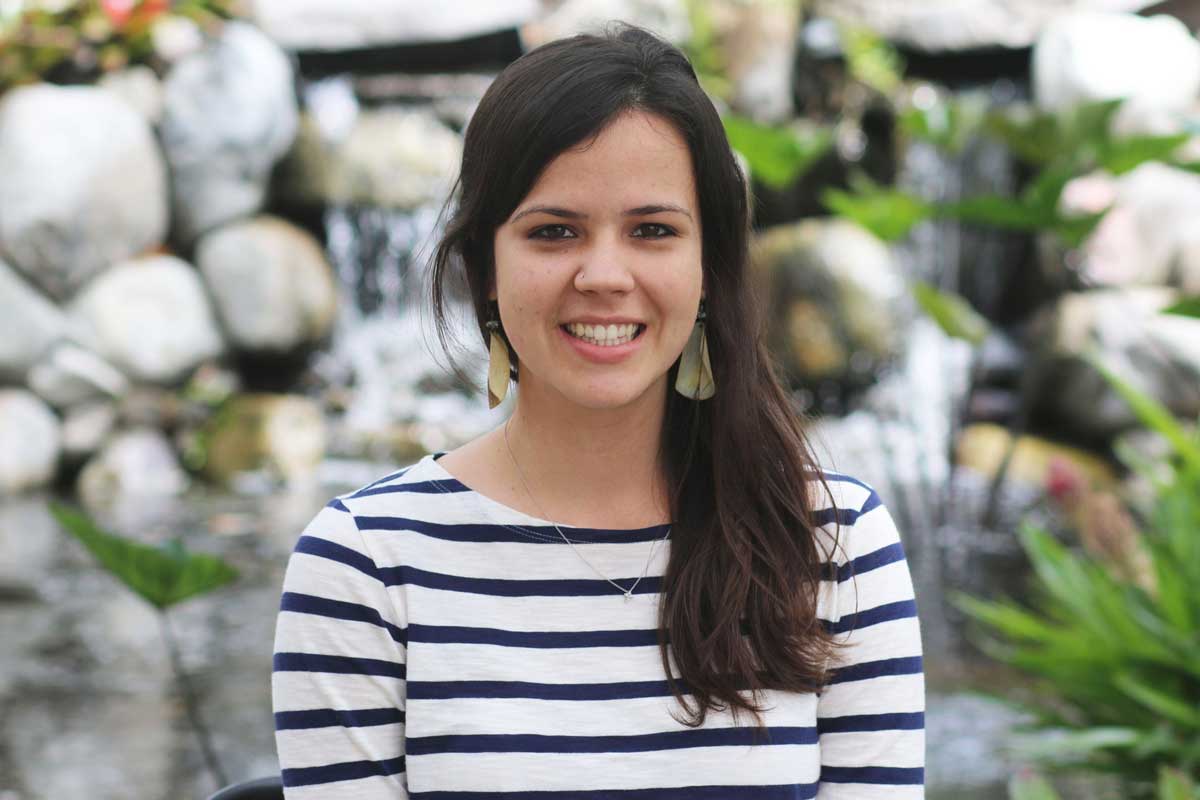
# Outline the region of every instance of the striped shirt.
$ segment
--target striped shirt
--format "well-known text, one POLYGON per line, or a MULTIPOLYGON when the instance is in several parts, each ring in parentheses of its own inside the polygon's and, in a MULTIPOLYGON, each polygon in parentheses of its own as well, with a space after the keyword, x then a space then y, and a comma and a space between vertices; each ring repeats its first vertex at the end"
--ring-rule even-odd
MULTIPOLYGON (((923 798, 924 692, 920 639, 911 579, 895 525, 873 489, 849 477, 827 473, 835 505, 817 513, 827 544, 840 524, 840 548, 819 589, 818 615, 848 646, 839 652, 837 668, 821 693, 763 692, 765 738, 749 717, 711 711, 703 727, 689 729, 665 679, 656 637, 657 605, 671 540, 659 544, 645 576, 629 599, 593 571, 550 525, 473 491, 450 475, 431 454, 410 467, 331 501, 306 527, 288 563, 276 633, 273 682, 276 739, 287 799, 381 800, 385 798, 589 800, 865 800, 923 798)), ((643 572, 650 549, 668 527, 617 530, 560 526, 595 569, 627 587, 643 572)))

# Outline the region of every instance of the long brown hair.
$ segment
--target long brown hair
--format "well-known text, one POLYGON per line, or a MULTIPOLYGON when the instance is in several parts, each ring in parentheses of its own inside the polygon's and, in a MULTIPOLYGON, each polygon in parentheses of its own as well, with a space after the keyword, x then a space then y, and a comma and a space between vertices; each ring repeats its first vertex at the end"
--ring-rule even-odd
MULTIPOLYGON (((467 128, 455 207, 435 255, 432 273, 433 307, 439 335, 447 350, 453 337, 448 320, 451 281, 465 280, 484 341, 495 231, 526 196, 547 164, 563 151, 595 136, 620 113, 636 109, 669 119, 688 143, 700 206, 703 268, 707 287, 707 339, 717 391, 712 399, 697 402, 669 390, 659 452, 669 486, 673 542, 662 589, 658 639, 664 670, 689 726, 701 726, 709 710, 747 711, 761 723, 761 689, 814 692, 824 683, 826 664, 836 645, 817 617, 818 592, 829 548, 820 547, 813 510, 816 483, 828 492, 797 417, 775 375, 762 335, 761 316, 748 280, 750 222, 746 181, 730 149, 720 118, 681 51, 644 30, 623 25, 601 36, 582 35, 545 44, 509 65, 490 86, 467 128), (672 677, 672 657, 682 681, 672 677)), ((510 349, 515 379, 519 379, 517 354, 510 349)), ((673 385, 678 364, 670 369, 668 385, 673 385)))

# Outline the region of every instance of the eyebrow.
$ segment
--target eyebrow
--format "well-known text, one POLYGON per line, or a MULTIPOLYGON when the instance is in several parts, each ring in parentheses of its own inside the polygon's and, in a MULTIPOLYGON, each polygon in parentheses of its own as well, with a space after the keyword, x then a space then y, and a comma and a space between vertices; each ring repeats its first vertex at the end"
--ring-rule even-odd
MULTIPOLYGON (((587 219, 589 215, 559 207, 540 205, 528 208, 515 215, 509 222, 513 223, 530 214, 539 213, 566 219, 587 219)), ((681 214, 692 220, 692 214, 682 206, 666 203, 640 206, 626 210, 622 215, 627 216, 642 216, 672 212, 681 214)))

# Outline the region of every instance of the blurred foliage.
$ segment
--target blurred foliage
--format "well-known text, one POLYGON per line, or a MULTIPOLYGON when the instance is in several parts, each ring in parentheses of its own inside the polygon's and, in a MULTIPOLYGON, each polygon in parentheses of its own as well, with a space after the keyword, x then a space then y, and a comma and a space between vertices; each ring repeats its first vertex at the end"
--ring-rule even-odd
POLYGON ((831 130, 821 126, 793 127, 776 127, 761 125, 743 117, 727 113, 723 118, 724 127, 731 146, 746 158, 753 176, 772 189, 783 189, 796 180, 831 148, 833 141, 831 130))
POLYGON ((904 62, 897 50, 889 43, 874 32, 866 28, 844 24, 839 27, 839 36, 848 71, 851 77, 888 98, 892 97, 903 81, 904 62))
MULTIPOLYGON (((1188 776, 1177 770, 1163 768, 1160 772, 1155 796, 1157 800, 1200 800, 1200 791, 1188 776)), ((1044 778, 1037 775, 1019 775, 1010 782, 1009 791, 1009 800, 1060 800, 1060 796, 1044 778)))
POLYGON ((909 139, 927 141, 945 152, 956 155, 961 152, 970 138, 979 132, 987 115, 987 99, 979 94, 968 94, 937 98, 937 93, 929 87, 924 87, 933 101, 919 104, 914 102, 898 111, 897 122, 901 133, 909 139))
POLYGON ((928 283, 917 281, 912 288, 913 294, 919 306, 948 336, 964 340, 974 345, 980 345, 988 334, 990 327, 987 321, 980 315, 961 297, 955 294, 943 292, 928 283))
POLYGON ((1044 530, 1025 524, 1019 535, 1035 571, 1037 591, 1029 607, 1010 601, 986 601, 959 595, 955 602, 989 631, 982 647, 991 655, 1038 680, 1037 700, 1017 703, 1033 717, 1032 729, 1055 735, 1036 738, 1036 756, 1058 766, 1087 768, 1115 774, 1125 782, 1130 797, 1149 797, 1162 767, 1178 769, 1178 776, 1166 780, 1173 798, 1200 774, 1200 591, 1200 443, 1200 439, 1157 403, 1093 360, 1094 365, 1132 408, 1144 425, 1170 443, 1173 452, 1165 464, 1131 464, 1155 490, 1154 501, 1138 511, 1140 520, 1125 511, 1090 517, 1091 533, 1079 526, 1084 552, 1069 549, 1044 530))
POLYGON ((1200 318, 1200 296, 1186 298, 1164 309, 1164 313, 1200 318))
POLYGON ((703 87, 713 96, 727 100, 732 87, 727 75, 727 67, 716 37, 716 27, 712 18, 711 5, 707 0, 686 0, 685 4, 691 32, 689 39, 683 44, 683 48, 703 87))
POLYGON ((164 42, 173 35, 178 39, 180 26, 195 26, 196 33, 210 29, 224 20, 243 13, 240 0, 69 0, 55 3, 25 3, 14 17, 0 19, 0 93, 17 85, 45 80, 72 82, 93 81, 103 73, 141 62, 162 68, 164 61, 164 42))
POLYGON ((855 222, 887 242, 904 238, 915 224, 930 217, 933 213, 933 206, 920 198, 892 187, 880 185, 861 173, 850 178, 850 191, 831 188, 822 193, 822 201, 832 212, 855 222))
POLYGON ((889 242, 905 237, 915 224, 933 218, 950 218, 999 229, 1053 233, 1068 247, 1078 247, 1104 216, 1106 211, 1078 216, 1064 215, 1059 208, 1062 191, 1070 180, 1100 168, 1117 176, 1151 160, 1173 163, 1172 157, 1188 135, 1118 137, 1112 131, 1112 119, 1122 101, 1112 100, 1085 104, 1068 114, 1030 113, 1026 110, 997 112, 983 116, 953 102, 939 113, 938 105, 901 112, 901 129, 952 151, 980 131, 1000 139, 1016 156, 1039 169, 1027 186, 1015 199, 991 194, 947 202, 925 201, 895 189, 863 186, 853 193, 828 192, 824 202, 831 211, 859 222, 889 242))
POLYGON ((189 553, 177 538, 160 547, 149 546, 102 530, 84 514, 61 505, 52 504, 50 510, 59 524, 82 544, 108 572, 157 609, 164 610, 186 599, 208 593, 235 580, 238 575, 235 569, 222 560, 212 555, 189 553))

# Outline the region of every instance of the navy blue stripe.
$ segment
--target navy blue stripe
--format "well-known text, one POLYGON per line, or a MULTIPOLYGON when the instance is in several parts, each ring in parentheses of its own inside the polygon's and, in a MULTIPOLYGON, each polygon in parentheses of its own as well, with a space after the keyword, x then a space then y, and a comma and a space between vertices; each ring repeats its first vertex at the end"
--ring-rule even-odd
POLYGON ((869 767, 842 767, 822 766, 820 782, 839 783, 856 783, 886 785, 924 785, 924 768, 869 767))
MULTIPOLYGON (((432 572, 405 565, 379 569, 378 574, 386 585, 413 585, 442 590, 503 597, 547 596, 589 596, 620 595, 615 586, 603 579, 534 579, 526 580, 464 577, 432 572)), ((641 579, 626 577, 613 579, 616 583, 627 586, 637 583, 633 595, 653 594, 661 590, 662 578, 648 576, 641 579)))
POLYGON ((822 475, 827 482, 840 483, 849 483, 861 487, 869 492, 873 493, 874 489, 866 483, 851 476, 842 473, 832 472, 823 472, 822 475))
POLYGON ((388 481, 402 477, 415 465, 411 465, 378 479, 361 488, 355 493, 349 496, 352 498, 358 496, 358 492, 366 491, 378 486, 388 481))
POLYGON ((409 757, 446 753, 581 753, 646 752, 704 747, 766 745, 807 745, 817 743, 817 730, 812 727, 768 727, 765 733, 756 728, 742 727, 673 731, 636 735, 573 736, 565 735, 505 734, 445 735, 421 737, 407 737, 404 750, 409 757))
POLYGON ((328 502, 327 507, 333 508, 352 515, 350 511, 338 497, 328 502))
POLYGON ((657 631, 652 629, 582 631, 557 632, 551 631, 525 632, 486 628, 410 624, 408 628, 408 640, 412 642, 482 644, 510 647, 541 648, 620 647, 657 645, 657 631))
POLYGON ((378 580, 382 580, 379 571, 371 558, 348 547, 315 536, 308 535, 299 537, 293 552, 313 555, 341 563, 378 580))
POLYGON ((273 668, 276 672, 294 671, 370 675, 374 675, 404 679, 406 671, 406 664, 377 659, 346 656, 339 656, 294 652, 281 652, 274 655, 273 668))
MULTIPOLYGON (((854 559, 847 563, 839 566, 837 570, 837 579, 839 583, 849 580, 852 575, 860 575, 881 567, 894 563, 903 561, 905 557, 904 549, 899 541, 854 559)), ((825 576, 829 577, 828 567, 825 576)))
POLYGON ((870 679, 886 676, 917 674, 922 673, 923 665, 921 656, 886 659, 850 665, 836 669, 828 683, 832 684, 870 679))
POLYGON ((403 755, 393 759, 378 761, 365 761, 345 762, 315 767, 284 769, 281 772, 283 787, 291 788, 359 779, 377 776, 389 776, 405 772, 405 760, 403 755))
POLYGON ((293 730, 332 727, 368 727, 400 723, 405 722, 405 713, 400 708, 385 708, 340 710, 336 709, 311 709, 274 713, 274 725, 276 730, 293 730))
POLYGON ((378 486, 362 489, 352 496, 356 498, 367 496, 395 493, 421 493, 434 494, 449 493, 447 494, 470 492, 471 490, 456 479, 440 479, 436 480, 422 481, 384 486, 378 486))
POLYGON ((873 490, 871 490, 870 495, 859 510, 858 515, 861 516, 882 505, 882 501, 878 494, 873 490))
POLYGON ((912 712, 908 713, 897 713, 850 715, 817 719, 817 727, 820 734, 854 732, 868 732, 906 730, 920 730, 924 728, 924 712, 912 712))
POLYGON ((823 526, 835 523, 843 527, 851 527, 856 523, 860 513, 852 509, 836 508, 815 509, 812 516, 812 521, 815 526, 823 526))
POLYGON ((310 614, 349 621, 355 621, 369 623, 386 629, 394 640, 401 644, 406 644, 405 630, 383 618, 377 609, 369 606, 299 593, 285 592, 282 596, 280 610, 310 614))
MULTIPOLYGON (((412 681, 407 684, 406 693, 409 700, 426 700, 460 698, 520 698, 558 700, 607 700, 670 696, 671 692, 667 680, 624 682, 568 684, 552 684, 511 681, 412 681)), ((681 683, 681 687, 686 693, 687 687, 681 683)))
MULTIPOLYGON (((356 519, 361 530, 368 531, 405 531, 448 541, 477 542, 530 543, 565 544, 553 525, 508 525, 477 523, 450 524, 392 516, 360 516, 356 519)), ((628 543, 654 541, 662 538, 667 532, 668 524, 637 529, 615 530, 563 526, 563 532, 575 543, 628 543)))
POLYGON ((794 784, 762 786, 698 786, 625 789, 542 791, 439 791, 410 793, 411 800, 812 800, 817 796, 818 784, 794 784))
POLYGON ((835 634, 861 629, 884 622, 918 616, 915 600, 905 600, 886 604, 854 614, 847 615, 835 623, 825 623, 828 631, 835 634))

